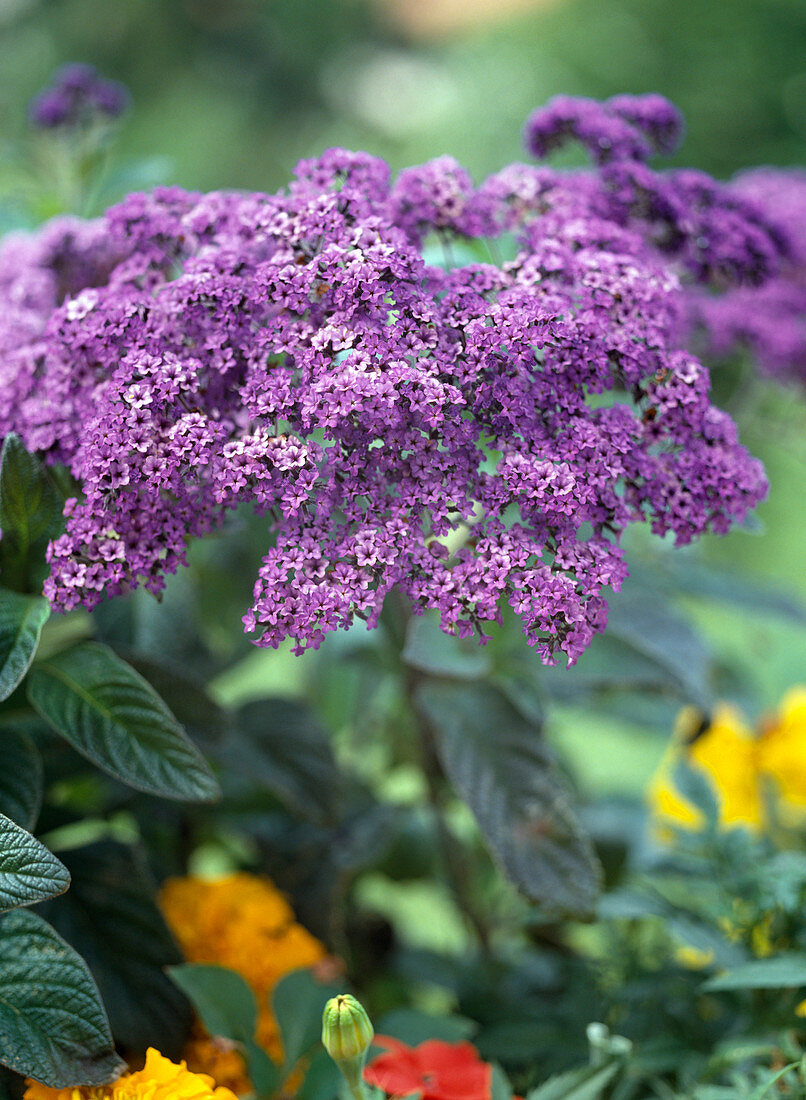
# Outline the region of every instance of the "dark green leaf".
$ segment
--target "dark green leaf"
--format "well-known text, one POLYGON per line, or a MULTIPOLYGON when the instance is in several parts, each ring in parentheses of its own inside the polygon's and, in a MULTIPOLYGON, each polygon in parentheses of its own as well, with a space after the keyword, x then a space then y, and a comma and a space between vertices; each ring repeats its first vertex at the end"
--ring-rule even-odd
POLYGON ((701 988, 709 992, 765 988, 772 989, 806 987, 806 954, 787 954, 769 958, 754 960, 730 970, 707 981, 701 988))
POLYGON ((268 789, 294 813, 319 824, 330 820, 338 809, 341 780, 326 731, 321 727, 307 707, 294 701, 271 698, 248 703, 236 715, 237 734, 226 743, 219 756, 228 767, 268 789))
POLYGON ((207 694, 203 682, 182 666, 170 661, 162 661, 126 654, 130 664, 148 681, 184 728, 205 747, 211 750, 221 742, 232 723, 232 717, 207 694))
POLYGON ((40 755, 31 737, 21 729, 7 727, 0 730, 0 812, 25 829, 33 829, 37 820, 41 804, 43 767, 40 755))
POLYGON ((61 854, 72 877, 71 889, 65 895, 45 905, 41 911, 63 937, 83 956, 99 987, 116 1041, 132 1052, 144 1053, 148 1046, 155 1046, 168 1056, 179 1056, 192 1020, 188 1003, 165 974, 164 967, 181 962, 181 955, 155 902, 155 887, 137 849, 111 840, 104 840, 61 854))
POLYGON ((336 1064, 325 1051, 321 1050, 314 1055, 305 1074, 304 1081, 296 1093, 296 1100, 337 1100, 341 1092, 343 1078, 336 1064))
POLYGON ((216 798, 220 790, 206 763, 161 699, 140 675, 105 646, 90 641, 35 665, 28 677, 28 696, 33 707, 79 752, 121 781, 145 792, 184 800, 210 800, 216 798))
POLYGON ((48 602, 43 597, 22 595, 5 589, 0 589, 0 700, 7 699, 25 676, 36 652, 42 628, 50 613, 48 602))
POLYGON ((258 1008, 254 993, 242 977, 234 971, 218 966, 199 964, 183 964, 169 968, 169 975, 190 1000, 208 1032, 214 1036, 220 1036, 241 1044, 246 1057, 248 1073, 259 1097, 271 1094, 280 1083, 280 1072, 263 1049, 258 1046, 254 1038, 258 1016, 258 1008))
POLYGON ((0 911, 34 903, 61 893, 69 888, 70 878, 67 869, 45 846, 28 832, 3 815, 0 815, 0 911))
POLYGON ((549 914, 590 914, 598 895, 601 873, 590 843, 583 832, 570 805, 566 785, 554 767, 538 731, 498 691, 486 684, 464 685, 430 682, 419 687, 417 698, 433 728, 438 751, 449 780, 471 808, 491 850, 508 877, 527 896, 540 903, 549 914))
POLYGON ((101 1085, 115 1079, 126 1067, 114 1050, 110 1029, 98 991, 86 965, 77 953, 41 918, 24 909, 5 915, 0 921, 0 1061, 16 1072, 58 1089, 76 1085, 101 1085))
POLYGON ((294 1067, 301 1057, 308 1052, 320 1041, 324 1006, 328 1000, 343 990, 317 982, 308 970, 297 970, 285 976, 273 990, 272 1005, 281 1033, 286 1069, 294 1067))
POLYGON ((710 656, 700 635, 665 602, 661 594, 655 591, 631 591, 620 594, 612 600, 608 614, 608 635, 626 642, 638 654, 656 665, 671 676, 688 699, 708 711, 713 700, 708 680, 710 656))
POLYGON ((47 571, 44 555, 47 543, 61 528, 63 502, 39 460, 26 451, 18 436, 9 433, 4 441, 0 458, 0 529, 3 535, 0 545, 0 574, 4 586, 20 591, 33 590, 39 587, 47 571))

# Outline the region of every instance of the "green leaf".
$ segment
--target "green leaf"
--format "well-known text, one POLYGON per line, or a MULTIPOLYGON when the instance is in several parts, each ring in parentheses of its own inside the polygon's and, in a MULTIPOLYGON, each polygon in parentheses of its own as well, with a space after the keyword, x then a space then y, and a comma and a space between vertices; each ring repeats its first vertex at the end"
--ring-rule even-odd
POLYGON ((377 1023, 377 1034, 388 1035, 412 1046, 432 1038, 448 1042, 456 1042, 468 1039, 478 1030, 478 1025, 468 1018, 459 1016, 437 1016, 408 1008, 398 1008, 386 1013, 377 1023))
POLYGON ((288 974, 275 987, 272 999, 272 1007, 280 1029, 285 1059, 285 1070, 291 1070, 303 1055, 309 1051, 320 1041, 322 1025, 322 1015, 326 1001, 344 990, 319 983, 308 970, 302 969, 288 974))
POLYGON ((20 591, 37 590, 48 571, 44 556, 48 541, 58 533, 61 527, 63 503, 39 459, 27 452, 18 436, 12 433, 5 437, 0 458, 0 528, 2 535, 0 542, 0 574, 4 586, 20 591))
POLYGON ((775 1084, 791 1071, 804 1064, 802 1062, 793 1062, 780 1069, 774 1071, 765 1077, 753 1091, 748 1098, 748 1100, 763 1100, 771 1088, 775 1084))
POLYGON ((461 640, 446 634, 440 629, 438 612, 426 613, 420 616, 412 616, 407 627, 405 644, 401 655, 404 662, 410 666, 431 674, 473 680, 483 676, 490 671, 492 660, 477 643, 471 642, 469 646, 461 640))
POLYGON ((499 1064, 495 1063, 492 1066, 491 1085, 490 1100, 512 1100, 513 1094, 512 1086, 505 1072, 499 1064))
POLYGON ((166 704, 183 727, 204 746, 212 750, 221 743, 232 724, 232 716, 215 702, 205 690, 204 683, 189 670, 173 661, 158 660, 126 654, 127 660, 149 683, 166 704))
POLYGON ((39 841, 28 832, 3 815, 0 815, 0 912, 37 902, 61 893, 68 888, 70 881, 69 873, 64 865, 39 841))
POLYGON ((258 1016, 258 1007, 254 993, 242 977, 234 971, 219 966, 200 964, 184 964, 168 968, 169 975, 190 1000, 208 1032, 212 1035, 227 1038, 242 1045, 246 1057, 248 1073, 258 1096, 268 1096, 275 1091, 281 1080, 279 1069, 254 1039, 258 1016))
POLYGON ((219 797, 219 787, 205 761, 161 699, 144 678, 101 643, 88 642, 36 664, 28 676, 28 698, 38 713, 78 751, 98 766, 136 789, 174 799, 207 801, 219 797))
POLYGON ((237 712, 236 733, 222 747, 218 757, 233 771, 268 789, 291 811, 307 820, 322 824, 331 821, 337 813, 342 780, 333 755, 328 735, 305 705, 290 700, 271 698, 248 703, 237 712))
POLYGON ((16 688, 27 672, 38 646, 42 628, 50 613, 48 602, 41 596, 26 596, 4 589, 0 589, 0 700, 6 700, 16 688))
POLYGON ((144 1053, 149 1046, 155 1046, 168 1056, 180 1056, 192 1020, 189 1004, 165 973, 164 967, 181 962, 181 954, 155 901, 155 888, 139 849, 107 839, 60 854, 73 880, 69 892, 43 906, 41 913, 85 960, 101 992, 115 1040, 132 1053, 144 1053))
POLYGON ((5 915, 0 921, 0 1061, 16 1072, 55 1088, 83 1085, 101 1085, 115 1079, 126 1067, 114 1050, 110 1029, 97 988, 86 965, 77 953, 41 918, 24 909, 5 915))
POLYGON ((31 829, 35 826, 41 805, 43 778, 43 766, 41 757, 31 737, 25 731, 12 727, 4 727, 0 732, 0 812, 24 828, 31 829))
POLYGON ((621 1067, 617 1061, 608 1064, 597 1066, 584 1066, 553 1077, 536 1089, 529 1091, 526 1096, 526 1100, 598 1100, 604 1087, 611 1082, 621 1067))
POLYGON ((806 986, 806 954, 783 954, 775 957, 755 960, 734 968, 705 982, 701 988, 709 992, 765 988, 774 989, 806 986))
POLYGON ((169 967, 168 972, 171 978, 189 999, 208 1032, 213 1035, 244 1043, 254 1038, 257 1024, 258 1008, 254 993, 241 975, 230 969, 214 965, 186 963, 169 967))
POLYGON ((624 642, 642 657, 653 663, 668 674, 687 698, 708 712, 712 702, 712 694, 708 681, 710 655, 701 636, 666 603, 661 593, 655 590, 639 590, 621 593, 612 600, 608 613, 608 635, 624 642))
POLYGON ((538 730, 519 713, 500 692, 486 684, 465 685, 426 682, 417 691, 417 700, 433 728, 437 750, 450 781, 472 810, 492 852, 505 873, 526 896, 540 903, 547 913, 585 915, 591 912, 599 893, 601 872, 591 846, 571 807, 565 783, 552 764, 538 730))
POLYGON ((296 1100, 336 1100, 340 1096, 343 1083, 343 1078, 339 1069, 336 1064, 324 1050, 320 1050, 312 1058, 305 1073, 304 1081, 296 1093, 296 1100))

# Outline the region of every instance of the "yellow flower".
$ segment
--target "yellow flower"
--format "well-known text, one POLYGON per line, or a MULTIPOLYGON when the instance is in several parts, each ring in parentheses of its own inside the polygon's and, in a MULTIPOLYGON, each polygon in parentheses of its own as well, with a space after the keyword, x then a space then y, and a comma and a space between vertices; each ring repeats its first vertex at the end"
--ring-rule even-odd
POLYGON ((678 962, 687 969, 698 970, 703 969, 711 964, 714 959, 714 954, 713 950, 707 950, 699 949, 690 945, 682 945, 675 950, 675 957, 678 962))
POLYGON ((682 758, 705 774, 715 791, 719 805, 719 821, 722 826, 742 825, 754 830, 762 828, 764 816, 759 780, 759 752, 758 743, 738 710, 726 703, 721 703, 716 708, 706 729, 689 741, 693 716, 691 708, 687 708, 680 716, 672 743, 664 755, 648 790, 648 797, 654 818, 660 826, 671 824, 697 830, 704 824, 702 812, 687 801, 676 789, 673 778, 674 767, 682 758))
POLYGON ((174 1063, 152 1048, 148 1049, 144 1068, 137 1072, 125 1074, 112 1084, 104 1087, 55 1089, 28 1079, 24 1100, 237 1100, 228 1088, 217 1087, 212 1077, 191 1072, 185 1062, 174 1063))
POLYGON ((783 698, 777 714, 764 731, 759 741, 760 767, 763 773, 772 777, 783 802, 793 809, 806 810, 806 687, 800 685, 790 690, 783 698))
MULTIPOLYGON (((269 1005, 272 991, 282 977, 294 970, 318 963, 327 956, 324 946, 295 920, 291 906, 269 879, 239 872, 213 881, 191 877, 168 880, 163 887, 160 900, 164 915, 188 961, 222 966, 238 972, 255 992, 260 1008, 256 1039, 276 1060, 282 1057, 282 1049, 278 1029, 269 1005)), ((217 1064, 215 1058, 205 1063, 197 1046, 193 1053, 193 1064, 210 1070, 217 1064)))

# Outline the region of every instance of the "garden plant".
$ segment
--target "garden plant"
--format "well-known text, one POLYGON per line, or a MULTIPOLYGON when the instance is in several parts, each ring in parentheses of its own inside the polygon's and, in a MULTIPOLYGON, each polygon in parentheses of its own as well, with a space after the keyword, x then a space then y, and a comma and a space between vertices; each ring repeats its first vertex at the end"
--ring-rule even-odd
POLYGON ((697 169, 658 167, 683 141, 680 113, 660 95, 553 99, 525 121, 526 156, 479 183, 447 155, 398 173, 374 155, 334 147, 300 163, 283 191, 198 193, 167 185, 107 197, 115 131, 131 108, 126 91, 85 65, 65 68, 31 106, 32 139, 52 170, 32 179, 30 226, 0 241, 0 1054, 3 1095, 31 1100, 119 1100, 420 1097, 424 1100, 683 1100, 806 1096, 806 689, 794 685, 775 713, 758 719, 731 669, 715 667, 684 599, 704 594, 729 607, 806 622, 796 598, 710 564, 694 545, 705 533, 742 538, 769 489, 763 465, 742 445, 734 417, 752 386, 806 384, 806 173, 758 168, 724 184, 697 169), (648 793, 648 805, 586 805, 548 731, 554 710, 571 702, 608 722, 651 716, 670 742, 648 793), (584 150, 584 167, 555 166, 566 145, 584 150), (264 649, 277 658, 238 687, 264 649))

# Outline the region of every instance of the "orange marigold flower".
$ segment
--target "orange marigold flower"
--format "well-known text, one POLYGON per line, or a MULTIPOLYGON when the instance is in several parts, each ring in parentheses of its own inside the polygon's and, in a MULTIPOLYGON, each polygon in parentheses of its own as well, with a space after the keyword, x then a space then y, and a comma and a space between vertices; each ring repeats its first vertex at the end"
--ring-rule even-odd
POLYGON ((217 1086, 213 1078, 206 1075, 191 1072, 185 1062, 173 1063, 153 1048, 148 1049, 144 1068, 139 1071, 122 1075, 118 1080, 108 1086, 56 1089, 28 1079, 24 1100, 237 1100, 229 1089, 217 1086))
POLYGON ((288 902, 269 879, 245 873, 239 873, 212 880, 191 877, 170 879, 163 886, 160 901, 166 919, 188 961, 222 966, 238 972, 255 992, 260 1009, 256 1040, 278 1060, 282 1053, 278 1029, 269 1005, 272 991, 282 977, 294 970, 316 964, 326 957, 325 947, 294 919, 294 914, 288 902))
POLYGON ((189 1069, 196 1073, 206 1074, 238 1096, 242 1096, 252 1091, 252 1084, 247 1073, 245 1060, 235 1043, 225 1038, 210 1036, 199 1021, 195 1021, 191 1035, 186 1044, 183 1053, 189 1069))

